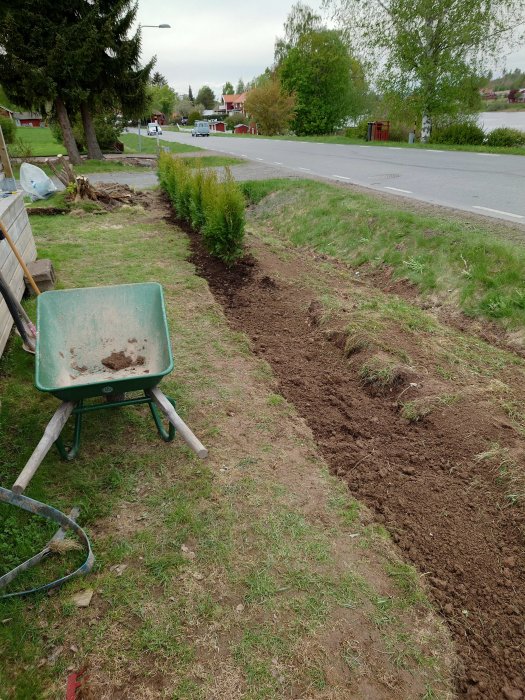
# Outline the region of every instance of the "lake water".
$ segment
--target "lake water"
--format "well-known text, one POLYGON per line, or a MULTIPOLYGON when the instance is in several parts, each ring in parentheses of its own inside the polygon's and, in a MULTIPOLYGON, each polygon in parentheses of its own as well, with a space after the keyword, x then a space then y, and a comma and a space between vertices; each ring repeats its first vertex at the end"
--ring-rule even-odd
POLYGON ((480 113, 478 121, 480 125, 487 132, 493 131, 495 129, 501 127, 509 127, 525 131, 525 110, 518 112, 484 112, 480 113))

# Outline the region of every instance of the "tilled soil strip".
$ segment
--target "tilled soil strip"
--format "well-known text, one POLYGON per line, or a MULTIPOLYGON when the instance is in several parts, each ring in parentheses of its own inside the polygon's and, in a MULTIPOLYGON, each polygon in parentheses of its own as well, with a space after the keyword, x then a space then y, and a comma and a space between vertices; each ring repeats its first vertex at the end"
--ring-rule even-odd
POLYGON ((255 352, 269 362, 279 380, 281 393, 292 403, 308 423, 332 470, 346 481, 352 493, 373 509, 378 520, 386 525, 410 561, 424 574, 435 603, 448 623, 463 665, 458 672, 457 694, 470 697, 518 700, 525 696, 525 569, 522 554, 525 519, 519 510, 506 506, 492 474, 473 460, 484 440, 497 440, 502 429, 487 417, 466 418, 463 425, 456 420, 410 424, 399 415, 390 398, 371 394, 338 348, 329 342, 308 311, 316 293, 303 286, 274 281, 271 253, 258 261, 249 257, 230 269, 208 256, 197 237, 192 236, 193 261, 206 279, 233 326, 251 337, 255 352))

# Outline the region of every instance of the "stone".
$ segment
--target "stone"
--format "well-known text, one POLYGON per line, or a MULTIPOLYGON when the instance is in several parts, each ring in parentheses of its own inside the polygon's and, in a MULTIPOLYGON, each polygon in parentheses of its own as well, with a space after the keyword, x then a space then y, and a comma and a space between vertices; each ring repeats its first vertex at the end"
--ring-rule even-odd
MULTIPOLYGON (((56 281, 56 277, 52 263, 49 259, 41 259, 28 263, 27 267, 37 286, 41 292, 48 291, 54 288, 56 281)), ((27 290, 31 293, 33 291, 28 279, 24 277, 27 290)))

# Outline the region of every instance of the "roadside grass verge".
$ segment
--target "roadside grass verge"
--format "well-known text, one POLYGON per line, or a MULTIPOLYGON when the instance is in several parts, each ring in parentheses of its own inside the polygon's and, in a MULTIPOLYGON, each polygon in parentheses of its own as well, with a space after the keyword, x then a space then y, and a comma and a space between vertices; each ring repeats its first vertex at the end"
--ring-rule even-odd
MULTIPOLYGON (((74 166, 74 170, 77 175, 88 175, 92 173, 121 172, 144 172, 151 171, 152 167, 121 163, 120 161, 108 160, 90 160, 82 162, 79 166, 74 166)), ((35 163, 36 166, 40 168, 49 176, 53 176, 53 171, 44 163, 35 163)), ((13 164, 13 171, 15 178, 19 179, 20 170, 21 164, 13 164)))
POLYGON ((311 181, 273 181, 244 183, 243 187, 249 202, 258 203, 252 213, 253 220, 271 227, 276 234, 290 240, 295 246, 306 246, 350 263, 358 274, 360 268, 392 271, 393 279, 403 279, 415 285, 423 295, 437 297, 442 305, 460 308, 467 315, 497 321, 510 330, 525 326, 525 247, 492 233, 489 227, 468 222, 464 219, 453 220, 399 209, 374 197, 311 181))
POLYGON ((400 148, 418 150, 460 151, 482 153, 492 153, 504 155, 525 155, 525 147, 494 147, 483 145, 461 145, 426 143, 417 142, 411 145, 407 142, 389 141, 375 141, 367 142, 361 139, 335 135, 307 136, 284 135, 280 136, 270 136, 246 134, 236 134, 216 132, 213 136, 250 139, 264 139, 332 144, 336 145, 359 146, 378 148, 400 148))
MULTIPOLYGON (((205 150, 198 147, 165 140, 159 139, 160 148, 168 148, 171 153, 185 153, 205 150)), ((124 144, 126 153, 139 153, 139 139, 138 134, 130 133, 122 133, 119 138, 124 144)), ((143 134, 141 137, 141 145, 140 152, 157 154, 157 139, 143 134)))
MULTIPOLYGON (((63 462, 51 451, 30 485, 28 495, 66 510, 76 503, 81 507, 80 523, 88 529, 97 557, 95 571, 52 595, 0 602, 0 686, 4 698, 61 697, 69 669, 89 668, 91 692, 102 700, 120 695, 140 699, 152 696, 189 700, 215 697, 278 700, 294 696, 339 699, 364 696, 371 691, 388 695, 393 680, 403 698, 421 698, 429 687, 435 696, 450 697, 450 651, 441 625, 432 615, 417 582, 392 551, 389 541, 370 532, 370 515, 348 496, 346 488, 328 476, 307 428, 285 401, 275 401, 275 382, 265 362, 253 358, 244 336, 229 330, 206 285, 187 261, 188 245, 185 235, 165 222, 165 207, 147 210, 137 206, 98 216, 34 217, 32 221, 40 256, 52 258, 61 288, 158 280, 164 286, 176 370, 161 385, 176 401, 180 413, 210 449, 209 462, 199 462, 180 441, 161 443, 146 408, 134 408, 86 417, 81 452, 75 462, 63 462), (89 587, 96 591, 88 609, 76 609, 70 595, 89 587)), ((10 485, 26 461, 57 404, 52 397, 38 393, 33 386, 33 359, 21 351, 19 338, 13 337, 0 364, 2 431, 0 435, 0 483, 10 485)), ((0 564, 2 571, 40 548, 54 530, 14 509, 0 508, 0 564)), ((51 559, 18 583, 33 584, 74 566, 78 553, 69 553, 63 561, 51 559)), ((35 301, 29 301, 27 309, 33 316, 35 301)))

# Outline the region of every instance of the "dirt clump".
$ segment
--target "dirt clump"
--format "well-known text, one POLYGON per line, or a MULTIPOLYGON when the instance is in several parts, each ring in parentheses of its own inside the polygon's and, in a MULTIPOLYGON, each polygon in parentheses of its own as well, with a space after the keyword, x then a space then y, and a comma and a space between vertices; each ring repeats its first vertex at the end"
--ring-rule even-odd
MULTIPOLYGON (((193 261, 222 305, 232 326, 250 336, 254 352, 270 364, 279 382, 279 392, 295 406, 311 428, 320 449, 334 473, 346 482, 350 491, 373 510, 377 521, 385 525, 406 556, 427 579, 433 601, 448 624, 462 662, 456 680, 458 696, 497 699, 525 695, 525 627, 525 559, 523 555, 525 516, 523 509, 511 507, 493 472, 474 458, 485 443, 507 443, 504 422, 488 405, 474 399, 444 407, 438 404, 430 411, 406 400, 413 397, 422 379, 406 366, 403 370, 363 342, 349 348, 343 337, 323 331, 321 303, 314 301, 315 282, 310 286, 303 280, 325 274, 296 255, 286 271, 281 260, 261 244, 257 244, 257 261, 250 257, 230 269, 208 255, 198 237, 192 235, 193 261), (278 291, 261 280, 278 279, 278 291), (401 398, 407 403, 402 415, 398 395, 406 390, 401 398)), ((407 340, 400 335, 388 337, 390 344, 407 340)))
POLYGON ((101 360, 102 365, 113 371, 118 371, 132 367, 144 365, 145 359, 143 356, 139 356, 135 359, 125 354, 125 351, 120 351, 118 352, 113 352, 107 357, 101 360))

